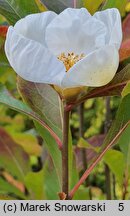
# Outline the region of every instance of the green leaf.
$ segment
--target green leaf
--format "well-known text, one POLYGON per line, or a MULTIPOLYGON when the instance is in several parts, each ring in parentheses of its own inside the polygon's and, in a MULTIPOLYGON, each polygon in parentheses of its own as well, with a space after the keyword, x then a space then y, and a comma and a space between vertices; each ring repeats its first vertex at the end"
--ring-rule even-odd
POLYGON ((56 11, 54 12, 59 13, 61 12, 65 9, 69 7, 74 8, 74 7, 79 8, 83 7, 83 1, 81 0, 52 0, 54 1, 50 0, 41 0, 41 1, 48 9, 49 10, 56 11))
POLYGON ((0 128, 0 168, 4 169, 11 173, 13 176, 17 176, 19 180, 20 180, 24 181, 24 177, 27 172, 30 171, 29 159, 28 155, 24 152, 22 148, 15 143, 3 128, 0 128))
MULTIPOLYGON (((108 132, 108 133, 104 141, 103 147, 108 145, 116 136, 129 121, 130 119, 130 109, 129 111, 130 103, 130 94, 129 94, 123 98, 121 103, 118 109, 115 120, 114 120, 110 129, 108 132)), ((118 140, 118 136, 116 141, 117 142, 118 140)))
POLYGON ((11 194, 13 200, 14 199, 15 199, 15 196, 17 196, 22 199, 27 199, 27 197, 15 187, 4 180, 5 179, 0 178, 0 200, 2 197, 6 199, 6 196, 8 199, 8 195, 11 194), (13 196, 14 194, 14 197, 13 196))
POLYGON ((10 136, 11 136, 15 143, 22 147, 27 154, 30 155, 40 156, 42 152, 42 148, 38 143, 38 141, 36 137, 30 134, 20 133, 15 132, 13 131, 9 131, 10 136))
POLYGON ((48 126, 39 116, 39 115, 32 111, 31 108, 30 108, 25 104, 21 101, 18 100, 11 96, 11 95, 6 88, 2 85, 0 85, 0 103, 4 104, 11 108, 12 109, 13 109, 26 115, 34 119, 34 120, 39 122, 42 126, 43 128, 44 126, 54 138, 56 140, 57 144, 61 145, 61 142, 59 138, 48 126))
POLYGON ((37 13, 39 12, 39 10, 35 2, 35 0, 28 0, 30 1, 24 0, 0 0, 0 13, 8 20, 10 24, 15 24, 16 22, 17 21, 23 17, 24 17, 28 14, 37 13))
POLYGON ((108 165, 110 169, 113 173, 121 185, 123 182, 124 177, 125 163, 125 158, 123 154, 122 153, 122 152, 115 150, 111 149, 109 150, 108 150, 104 156, 103 161, 104 159, 104 162, 108 165))
POLYGON ((109 8, 118 8, 122 16, 124 16, 125 12, 125 7, 128 1, 126 0, 121 1, 119 0, 106 0, 106 2, 103 8, 103 10, 109 8))
POLYGON ((29 192, 29 198, 32 200, 44 200, 45 198, 44 183, 44 172, 43 172, 44 170, 43 169, 39 172, 33 173, 35 172, 30 172, 26 175, 25 180, 25 184, 29 192))
POLYGON ((21 101, 18 100, 11 96, 11 95, 8 91, 4 86, 5 85, 0 84, 0 103, 2 103, 19 112, 21 112, 27 115, 31 115, 32 110, 25 104, 21 101))
POLYGON ((73 198, 73 200, 90 200, 89 192, 89 188, 84 188, 86 187, 82 186, 76 191, 76 193, 73 198))
POLYGON ((6 69, 10 67, 10 66, 8 62, 7 58, 5 54, 4 47, 4 41, 3 41, 1 46, 0 47, 0 75, 3 69, 8 70, 6 69))
POLYGON ((70 182, 70 188, 72 188, 76 183, 79 179, 79 171, 76 166, 76 159, 74 155, 73 159, 72 170, 70 182))
POLYGON ((51 10, 57 13, 59 13, 63 11, 63 10, 67 8, 67 7, 64 3, 64 1, 60 0, 52 0, 54 1, 50 0, 41 0, 41 2, 49 9, 47 10, 51 10))
POLYGON ((49 85, 41 83, 42 84, 30 82, 18 77, 18 88, 20 93, 25 101, 32 109, 34 111, 40 115, 41 117, 52 130, 60 137, 62 137, 62 107, 60 98, 56 91, 49 85))
POLYGON ((41 0, 35 0, 36 3, 40 11, 43 12, 47 10, 47 9, 43 3, 42 4, 41 0))
POLYGON ((77 147, 82 148, 91 149, 95 151, 96 152, 98 152, 98 148, 96 149, 97 148, 93 146, 88 142, 86 141, 88 140, 86 140, 81 137, 78 142, 77 147))
POLYGON ((51 165, 47 162, 45 166, 44 167, 44 182, 43 182, 45 189, 46 199, 49 200, 57 200, 59 199, 58 194, 58 193, 62 191, 61 189, 61 185, 59 183, 56 172, 55 173, 55 169, 52 169, 54 168, 48 165, 51 165))
POLYGON ((104 1, 105 0, 95 0, 94 2, 91 0, 83 0, 84 6, 85 7, 86 7, 88 11, 92 14, 93 14, 97 11, 100 6, 104 1))
POLYGON ((130 93, 130 83, 127 83, 127 84, 124 88, 121 94, 122 96, 123 97, 124 97, 130 93))
POLYGON ((4 194, 0 194, 0 200, 15 200, 15 199, 12 195, 12 197, 8 195, 4 194))
POLYGON ((0 102, 7 105, 11 108, 12 108, 17 111, 21 112, 31 117, 40 124, 36 123, 36 128, 37 126, 38 131, 43 138, 44 140, 49 153, 51 156, 54 163, 55 169, 56 167, 56 172, 58 176, 59 180, 60 183, 61 181, 61 153, 59 150, 57 143, 60 143, 61 146, 61 142, 59 138, 60 137, 57 137, 55 133, 49 129, 47 125, 40 119, 38 115, 31 110, 27 105, 22 102, 17 100, 11 96, 7 90, 1 85, 0 88, 0 102), (50 136, 50 132, 51 134, 53 136, 50 136), (44 127, 45 125, 45 129, 44 127))
POLYGON ((41 125, 36 122, 35 121, 35 125, 37 130, 43 139, 47 150, 51 157, 55 168, 58 179, 58 181, 61 188, 61 163, 62 165, 61 156, 61 152, 60 152, 58 147, 55 141, 50 135, 48 131, 47 131, 42 127, 41 126, 41 125))
POLYGON ((129 125, 127 129, 126 127, 126 129, 122 135, 118 142, 118 144, 125 157, 126 167, 129 167, 130 169, 130 127, 129 125))

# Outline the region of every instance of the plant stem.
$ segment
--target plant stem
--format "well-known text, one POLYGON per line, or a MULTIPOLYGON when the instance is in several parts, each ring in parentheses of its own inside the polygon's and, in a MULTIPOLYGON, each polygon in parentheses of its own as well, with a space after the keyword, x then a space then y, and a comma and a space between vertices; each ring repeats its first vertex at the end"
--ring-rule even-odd
MULTIPOLYGON (((111 200, 112 199, 111 188, 111 173, 109 168, 107 164, 105 164, 105 170, 106 186, 106 196, 107 200, 111 200)), ((105 134, 107 134, 108 131, 110 127, 111 117, 110 101, 110 97, 106 97, 106 101, 105 99, 106 105, 106 119, 104 129, 105 134)))
MULTIPOLYGON (((79 105, 79 122, 80 124, 79 129, 79 136, 83 138, 84 138, 84 103, 83 103, 79 105)), ((83 148, 82 150, 82 154, 83 168, 83 173, 85 172, 88 167, 87 158, 86 149, 83 148)), ((88 177, 85 181, 85 186, 88 187, 89 185, 89 179, 88 177)), ((92 198, 91 189, 89 187, 89 194, 91 200, 92 198)))
POLYGON ((69 173, 68 168, 69 170, 68 163, 68 144, 69 128, 69 112, 64 109, 63 122, 63 139, 62 154, 62 192, 65 193, 66 197, 67 200, 68 198, 69 182, 69 173))

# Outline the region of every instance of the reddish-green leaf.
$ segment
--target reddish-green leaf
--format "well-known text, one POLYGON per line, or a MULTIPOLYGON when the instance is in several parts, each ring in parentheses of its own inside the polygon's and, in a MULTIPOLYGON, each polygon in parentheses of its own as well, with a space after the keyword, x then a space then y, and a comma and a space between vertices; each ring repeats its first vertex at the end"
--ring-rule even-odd
POLYGON ((21 146, 28 155, 31 155, 40 156, 42 152, 42 148, 38 143, 38 141, 36 137, 30 134, 23 133, 13 132, 15 131, 10 131, 8 130, 10 135, 14 141, 15 141, 17 145, 21 146))
POLYGON ((23 98, 26 102, 33 110, 34 111, 40 115, 41 117, 52 130, 54 130, 61 138, 62 130, 62 112, 61 101, 58 94, 57 93, 50 85, 45 84, 35 83, 23 80, 22 78, 18 77, 18 88, 23 98))
POLYGON ((8 26, 0 26, 0 37, 6 38, 4 37, 6 37, 7 29, 8 31, 8 26))
POLYGON ((123 41, 121 45, 120 52, 120 61, 122 61, 130 57, 130 13, 124 20, 122 25, 123 33, 123 41))
POLYGON ((58 136, 54 133, 54 131, 50 129, 46 123, 41 119, 39 115, 32 111, 31 108, 30 108, 25 104, 21 101, 18 100, 11 96, 11 95, 3 85, 0 85, 0 103, 4 104, 11 108, 12 109, 13 109, 26 115, 32 118, 45 128, 52 136, 55 140, 59 146, 60 147, 62 146, 61 141, 58 136))
POLYGON ((0 128, 0 168, 1 168, 6 170, 14 176, 16 176, 23 181, 24 180, 24 176, 26 175, 28 171, 30 171, 29 161, 29 157, 28 156, 21 147, 17 145, 3 128, 0 128))
MULTIPOLYGON (((97 135, 90 138, 86 141, 84 142, 88 142, 86 144, 86 148, 84 144, 84 147, 79 147, 79 146, 75 148, 76 162, 78 171, 79 170, 83 170, 82 152, 82 149, 85 148, 86 150, 86 160, 88 164, 90 164, 98 154, 98 152, 100 148, 103 143, 103 141, 105 137, 105 135, 103 135, 105 134, 97 135)), ((82 139, 81 141, 83 141, 82 139)))
POLYGON ((123 35, 123 40, 130 39, 130 14, 128 14, 126 18, 124 20, 122 25, 123 35))
POLYGON ((43 138, 46 144, 46 148, 48 149, 48 152, 51 156, 53 160, 56 171, 59 178, 60 178, 61 174, 61 168, 60 170, 61 164, 61 153, 59 150, 60 147, 61 149, 62 144, 61 140, 59 138, 54 132, 51 128, 49 128, 47 124, 43 121, 39 115, 34 112, 25 104, 21 101, 17 100, 11 96, 7 90, 1 86, 0 87, 0 103, 2 103, 19 112, 23 113, 28 116, 29 116, 38 123, 36 125, 39 132, 43 138))
POLYGON ((128 39, 124 41, 123 42, 121 45, 120 52, 119 50, 120 58, 120 62, 130 57, 130 39, 128 39))

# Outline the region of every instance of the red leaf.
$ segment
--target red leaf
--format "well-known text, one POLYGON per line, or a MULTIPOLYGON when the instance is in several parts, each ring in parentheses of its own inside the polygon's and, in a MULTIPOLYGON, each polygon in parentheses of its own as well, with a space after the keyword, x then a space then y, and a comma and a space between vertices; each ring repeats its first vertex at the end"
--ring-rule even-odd
POLYGON ((0 26, 0 37, 4 37, 5 38, 7 33, 8 27, 9 26, 0 26))
POLYGON ((129 56, 130 58, 130 39, 128 39, 124 41, 121 46, 119 53, 120 57, 120 61, 122 61, 128 58, 129 56))
POLYGON ((21 147, 16 144, 10 136, 5 130, 4 128, 0 127, 0 167, 8 172, 13 176, 16 176, 20 179, 18 180, 23 180, 25 174, 27 174, 30 170, 29 158, 28 156, 21 147))
POLYGON ((129 38, 130 38, 130 13, 124 20, 122 25, 123 33, 123 40, 125 40, 129 38))
POLYGON ((128 15, 124 20, 122 25, 123 35, 123 41, 121 45, 119 53, 120 55, 120 62, 128 58, 129 56, 130 58, 130 14, 128 14, 128 15))

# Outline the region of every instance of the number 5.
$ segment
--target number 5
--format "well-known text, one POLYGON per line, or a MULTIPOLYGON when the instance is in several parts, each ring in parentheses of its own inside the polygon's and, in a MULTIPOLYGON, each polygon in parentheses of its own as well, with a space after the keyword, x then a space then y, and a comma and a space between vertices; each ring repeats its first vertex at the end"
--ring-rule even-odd
POLYGON ((123 211, 124 209, 124 203, 119 203, 118 209, 119 211, 123 211))

